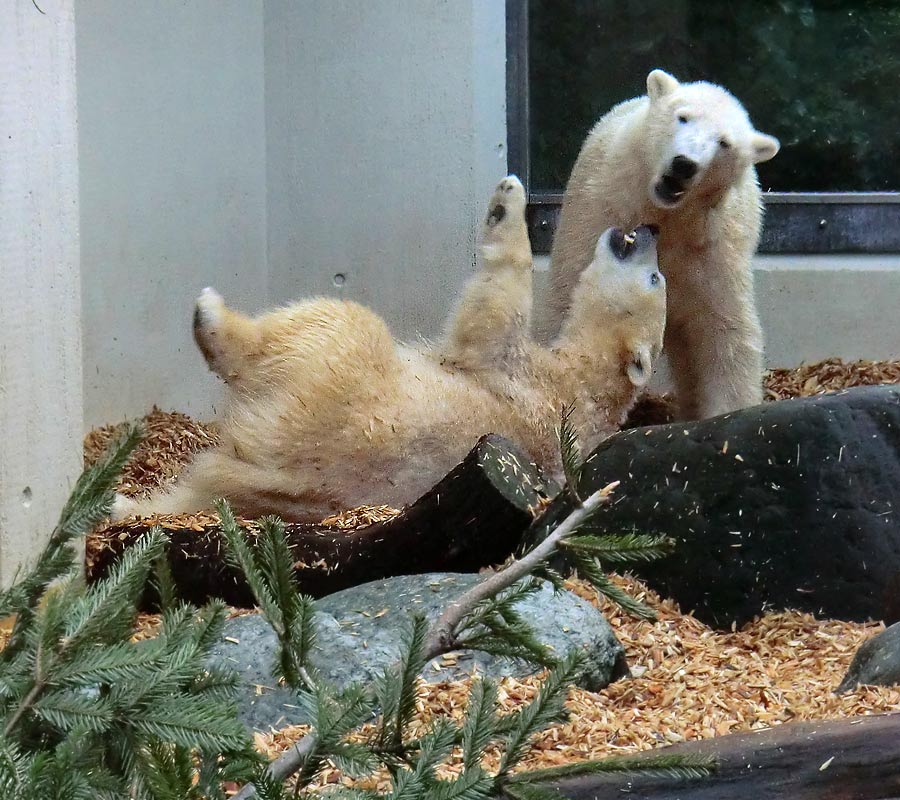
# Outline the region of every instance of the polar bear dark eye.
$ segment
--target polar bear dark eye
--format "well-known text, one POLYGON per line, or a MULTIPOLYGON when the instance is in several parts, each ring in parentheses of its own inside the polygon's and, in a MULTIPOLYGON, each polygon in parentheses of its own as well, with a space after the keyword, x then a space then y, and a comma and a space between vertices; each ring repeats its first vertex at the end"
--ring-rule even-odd
POLYGON ((719 144, 722 149, 727 149, 731 147, 730 143, 725 139, 723 138, 719 140, 719 144))
POLYGON ((677 118, 679 123, 682 124, 687 124, 688 120, 687 116, 680 114, 677 118))
POLYGON ((655 272, 650 275, 650 282, 652 286, 657 286, 660 281, 660 277, 658 273, 655 272))

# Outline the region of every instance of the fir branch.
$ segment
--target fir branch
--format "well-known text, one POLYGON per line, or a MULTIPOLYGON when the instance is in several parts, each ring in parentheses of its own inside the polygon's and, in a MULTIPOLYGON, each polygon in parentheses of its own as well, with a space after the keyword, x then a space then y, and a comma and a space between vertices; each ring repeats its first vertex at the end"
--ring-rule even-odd
POLYGON ((214 504, 220 518, 221 531, 226 541, 229 560, 242 572, 253 594, 257 604, 268 622, 279 636, 284 636, 284 621, 282 609, 277 603, 257 562, 253 551, 247 543, 243 531, 237 523, 230 507, 226 501, 220 500, 214 504))
POLYGON ((483 800, 494 796, 495 780, 484 772, 481 768, 476 766, 465 770, 458 778, 452 781, 439 781, 431 785, 429 792, 428 800, 483 800))
POLYGON ((556 550, 560 542, 580 529, 607 500, 611 492, 618 484, 614 483, 592 494, 540 543, 521 558, 512 562, 506 567, 472 588, 450 604, 432 627, 425 649, 426 661, 443 653, 457 648, 455 631, 462 620, 481 602, 496 595, 543 564, 556 550))
POLYGON ((466 715, 462 730, 462 762, 465 770, 470 770, 479 764, 484 750, 490 740, 495 736, 497 729, 496 705, 497 701, 497 684, 486 677, 473 683, 470 690, 467 704, 466 715))
MULTIPOLYGON (((606 502, 619 482, 615 482, 591 495, 539 544, 522 557, 470 589, 450 605, 427 632, 420 654, 416 661, 423 665, 437 656, 458 648, 457 626, 481 603, 490 600, 544 564, 555 551, 561 541, 573 534, 590 521, 593 514, 606 502)), ((266 775, 273 780, 284 780, 300 770, 302 780, 315 773, 318 765, 317 761, 326 749, 320 739, 320 732, 317 724, 315 732, 303 738, 269 765, 266 775)), ((239 566, 249 565, 255 571, 252 555, 239 533, 226 505, 220 504, 224 530, 239 566)), ((256 795, 253 783, 246 785, 234 796, 234 800, 246 800, 256 795)), ((254 572, 254 580, 270 599, 271 595, 258 572, 254 572)), ((389 696, 390 704, 386 703, 381 708, 397 708, 396 700, 389 696)), ((256 589, 248 576, 248 582, 256 593, 256 589)), ((401 664, 399 672, 403 675, 404 669, 401 664)))
POLYGON ((154 562, 152 577, 152 583, 158 597, 159 609, 162 613, 175 606, 178 601, 178 590, 171 569, 167 554, 163 553, 154 562))
POLYGON ((125 464, 140 441, 142 434, 141 426, 129 425, 119 439, 109 447, 106 453, 95 465, 85 471, 78 480, 62 512, 59 522, 51 540, 60 543, 81 535, 89 530, 109 515, 113 500, 113 490, 125 464))
POLYGON ((221 520, 222 530, 228 544, 229 557, 243 572, 259 607, 279 639, 279 652, 275 677, 283 680, 294 689, 314 689, 317 679, 309 660, 309 655, 315 644, 315 628, 312 622, 315 610, 312 599, 298 594, 293 576, 293 561, 282 521, 274 517, 263 518, 260 522, 260 531, 255 550, 250 548, 227 503, 223 499, 216 504, 221 520))
POLYGON ((414 716, 417 685, 418 678, 427 661, 423 656, 424 643, 428 632, 428 622, 422 614, 413 614, 401 641, 401 655, 397 663, 386 668, 376 680, 375 693, 382 711, 383 718, 379 741, 381 747, 390 750, 399 750, 403 740, 403 734, 414 716))
POLYGON ((97 644, 83 648, 75 657, 58 666, 54 672, 54 683, 60 686, 89 686, 102 683, 130 682, 140 680, 148 670, 160 666, 162 662, 163 650, 160 642, 155 639, 143 643, 121 642, 103 645, 97 644))
POLYGON ((116 562, 106 577, 92 586, 76 603, 69 614, 63 647, 67 649, 75 649, 84 641, 100 636, 107 641, 116 638, 122 638, 121 631, 131 629, 136 612, 137 601, 143 592, 151 562, 162 553, 166 538, 159 527, 155 527, 136 541, 116 562))
POLYGON ((185 696, 176 695, 147 706, 131 723, 135 729, 161 740, 175 743, 184 747, 223 750, 240 749, 246 741, 246 732, 234 713, 230 705, 200 697, 185 703, 185 696))
POLYGON ((426 786, 429 782, 433 772, 437 766, 447 758, 456 741, 457 727, 452 721, 445 719, 439 719, 431 727, 426 736, 421 739, 419 753, 415 761, 414 772, 426 786))
POLYGON ((503 780, 524 755, 531 737, 551 724, 563 718, 564 706, 568 686, 577 676, 583 665, 583 655, 579 652, 573 652, 558 663, 542 683, 536 697, 526 706, 514 714, 512 728, 505 741, 505 747, 497 775, 498 780, 503 780))
POLYGON ((457 647, 461 649, 474 649, 514 659, 521 659, 545 666, 551 666, 556 662, 551 650, 537 640, 531 628, 514 608, 518 603, 541 589, 541 583, 533 578, 526 578, 505 589, 496 596, 482 601, 461 621, 456 630, 457 647))
POLYGON ((15 742, 4 737, 0 741, 0 791, 3 797, 15 798, 18 794, 18 789, 21 783, 25 767, 25 758, 15 742))
POLYGON ((113 720, 114 710, 108 701, 100 697, 68 690, 46 693, 32 705, 31 710, 35 715, 49 722, 61 731, 70 731, 77 727, 89 732, 101 733, 106 731, 113 720))
POLYGON ((341 772, 352 778, 361 778, 376 771, 381 764, 379 759, 370 747, 363 744, 347 742, 340 742, 330 748, 329 758, 341 772))
POLYGON ((576 502, 581 503, 582 499, 579 493, 579 488, 584 464, 580 446, 575 428, 571 421, 571 417, 575 409, 574 405, 563 406, 561 414, 560 424, 557 430, 557 436, 566 485, 566 490, 576 502))
POLYGON ((600 593, 618 605, 629 614, 640 619, 655 621, 657 617, 656 612, 615 585, 603 571, 596 559, 575 550, 572 555, 579 573, 583 577, 600 593))
POLYGON ((72 568, 75 552, 71 545, 72 540, 88 531, 108 515, 112 505, 115 485, 122 468, 140 440, 142 432, 138 426, 132 426, 110 447, 99 461, 80 476, 47 543, 29 573, 20 580, 18 574, 13 581, 13 586, 0 595, 0 616, 18 615, 11 635, 0 657, 0 661, 10 661, 22 647, 22 632, 30 626, 36 613, 39 599, 51 583, 64 575, 72 568))
POLYGON ((675 542, 671 537, 630 533, 629 534, 596 536, 592 535, 572 536, 561 544, 563 548, 599 558, 602 563, 612 563, 619 564, 654 561, 669 555, 674 550, 675 542))

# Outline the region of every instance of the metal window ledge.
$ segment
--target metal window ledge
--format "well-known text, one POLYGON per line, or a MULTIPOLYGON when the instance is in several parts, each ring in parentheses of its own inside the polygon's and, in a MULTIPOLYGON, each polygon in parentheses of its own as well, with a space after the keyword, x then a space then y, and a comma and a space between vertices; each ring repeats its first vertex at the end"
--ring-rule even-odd
MULTIPOLYGON (((758 253, 765 254, 871 254, 900 252, 900 195, 891 193, 777 194, 764 194, 765 212, 763 230, 758 253)), ((549 254, 562 202, 562 194, 548 194, 531 196, 528 211, 529 232, 534 253, 549 254)))

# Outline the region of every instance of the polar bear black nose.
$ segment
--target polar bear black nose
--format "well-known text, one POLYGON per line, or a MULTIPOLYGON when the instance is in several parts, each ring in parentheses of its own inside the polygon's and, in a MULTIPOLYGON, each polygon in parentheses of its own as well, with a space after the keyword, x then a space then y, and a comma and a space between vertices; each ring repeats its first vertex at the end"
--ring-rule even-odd
POLYGON ((699 165, 689 157, 678 155, 673 158, 671 165, 671 173, 677 178, 685 180, 692 178, 696 173, 699 165))

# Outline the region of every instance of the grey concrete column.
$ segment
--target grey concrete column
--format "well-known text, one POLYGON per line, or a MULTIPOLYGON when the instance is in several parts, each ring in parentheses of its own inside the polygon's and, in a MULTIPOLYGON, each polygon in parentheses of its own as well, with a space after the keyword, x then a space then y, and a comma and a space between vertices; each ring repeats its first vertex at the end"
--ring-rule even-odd
POLYGON ((0 547, 0 583, 7 586, 19 567, 41 549, 81 468, 82 394, 78 213, 77 124, 75 97, 75 33, 73 0, 38 0, 39 9, 29 0, 8 0, 0 5, 0 547))

